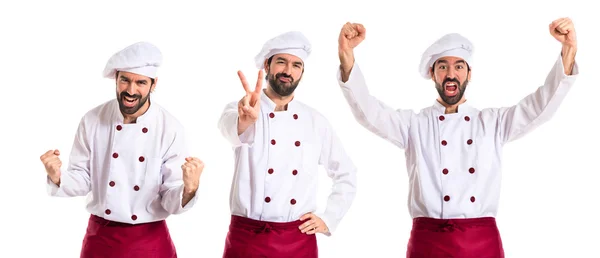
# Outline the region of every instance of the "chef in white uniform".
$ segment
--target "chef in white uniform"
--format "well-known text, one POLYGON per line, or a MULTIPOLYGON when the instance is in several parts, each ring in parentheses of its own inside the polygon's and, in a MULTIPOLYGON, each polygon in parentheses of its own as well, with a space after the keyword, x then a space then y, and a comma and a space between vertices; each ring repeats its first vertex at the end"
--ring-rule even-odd
POLYGON ((578 67, 575 60, 577 46, 574 26, 570 19, 564 18, 552 22, 549 26, 550 34, 562 44, 562 51, 557 53, 557 58, 543 85, 514 105, 508 107, 479 109, 470 105, 464 94, 472 73, 476 68, 472 60, 473 46, 469 40, 457 33, 445 35, 431 45, 423 54, 419 70, 421 75, 435 84, 439 97, 432 105, 417 112, 409 109, 395 109, 372 96, 356 59, 352 50, 365 38, 365 28, 360 24, 345 23, 339 35, 339 52, 340 66, 337 76, 341 90, 358 123, 376 135, 405 150, 410 190, 408 205, 409 211, 414 220, 406 257, 504 257, 502 242, 495 221, 500 193, 502 146, 522 137, 550 119, 573 86, 578 74, 578 67))
POLYGON ((311 52, 311 44, 301 32, 291 31, 277 36, 267 41, 256 58, 256 67, 260 70, 256 85, 251 89, 242 72, 238 73, 247 94, 239 101, 231 102, 226 106, 218 123, 218 127, 223 135, 232 145, 235 155, 235 167, 230 199, 230 205, 232 217, 223 257, 318 257, 315 233, 321 233, 330 236, 335 230, 353 202, 356 190, 356 168, 344 150, 332 127, 323 115, 295 98, 294 92, 302 77, 306 60, 311 52), (316 214, 317 206, 316 194, 319 166, 323 167, 334 183, 323 213, 316 214), (263 68, 266 72, 267 87, 263 89, 263 68))
POLYGON ((116 83, 116 99, 105 102, 89 111, 80 120, 66 170, 62 168, 58 150, 50 150, 40 157, 46 169, 48 190, 51 196, 65 197, 88 196, 87 209, 91 214, 86 234, 83 241, 81 256, 85 258, 98 257, 176 257, 176 251, 168 230, 165 220, 170 214, 179 214, 192 209, 197 199, 196 191, 199 185, 199 178, 204 166, 198 158, 189 157, 183 126, 176 118, 150 98, 158 82, 157 71, 162 62, 162 54, 154 45, 140 41, 114 54, 107 63, 103 75, 116 83))

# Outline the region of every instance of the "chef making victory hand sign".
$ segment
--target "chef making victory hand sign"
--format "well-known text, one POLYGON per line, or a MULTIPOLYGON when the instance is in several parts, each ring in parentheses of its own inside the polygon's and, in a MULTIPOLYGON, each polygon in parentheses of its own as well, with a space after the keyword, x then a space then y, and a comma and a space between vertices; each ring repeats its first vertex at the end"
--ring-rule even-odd
POLYGON ((255 91, 250 91, 248 83, 244 75, 241 71, 238 71, 238 75, 247 94, 239 101, 238 106, 239 121, 238 126, 238 135, 243 133, 246 129, 257 121, 260 108, 260 96, 262 87, 263 69, 259 70, 255 91))

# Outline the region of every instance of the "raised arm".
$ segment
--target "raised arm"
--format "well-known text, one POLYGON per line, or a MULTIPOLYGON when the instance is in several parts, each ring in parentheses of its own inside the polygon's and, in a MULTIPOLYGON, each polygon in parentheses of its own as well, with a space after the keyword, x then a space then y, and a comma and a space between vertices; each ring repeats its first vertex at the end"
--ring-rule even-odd
POLYGON ((509 142, 520 138, 551 119, 574 84, 578 73, 578 67, 575 61, 575 57, 577 49, 577 44, 574 26, 570 19, 566 18, 556 20, 550 24, 550 34, 558 40, 562 45, 562 50, 550 72, 547 76, 544 85, 537 88, 537 90, 524 98, 515 105, 509 107, 498 109, 499 136, 503 143, 509 142))
POLYGON ((91 150, 87 135, 87 127, 85 117, 80 121, 74 141, 69 159, 69 165, 66 171, 61 171, 61 167, 62 163, 59 158, 60 152, 57 150, 50 150, 40 157, 41 160, 45 167, 47 174, 47 191, 50 196, 65 197, 86 196, 91 190, 90 167, 91 150))
POLYGON ((238 75, 247 94, 240 100, 241 101, 229 103, 223 111, 218 123, 218 127, 222 135, 235 147, 245 144, 252 145, 255 134, 255 124, 260 114, 260 97, 262 88, 263 72, 261 69, 258 74, 258 76, 255 91, 250 91, 248 83, 245 77, 241 71, 238 71, 238 75))
POLYGON ((366 29, 360 24, 356 24, 346 23, 341 30, 339 37, 339 52, 340 66, 337 76, 338 82, 345 98, 348 103, 355 118, 361 125, 373 133, 387 140, 401 148, 406 148, 408 140, 408 132, 411 119, 414 114, 411 110, 397 110, 390 107, 370 94, 364 77, 359 67, 355 62, 353 49, 365 39, 366 33, 366 29))

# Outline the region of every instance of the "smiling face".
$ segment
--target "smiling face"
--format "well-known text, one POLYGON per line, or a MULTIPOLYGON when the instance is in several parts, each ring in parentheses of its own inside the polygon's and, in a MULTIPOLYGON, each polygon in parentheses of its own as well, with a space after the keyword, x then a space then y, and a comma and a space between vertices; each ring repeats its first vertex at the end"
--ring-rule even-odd
POLYGON ((471 72, 468 65, 464 59, 456 57, 443 57, 436 60, 430 71, 431 77, 434 82, 439 95, 442 101, 448 105, 454 105, 464 100, 464 93, 471 77, 471 72))
POLYGON ((296 56, 288 54, 277 54, 265 61, 265 70, 267 74, 267 79, 269 83, 269 87, 277 94, 282 97, 291 96, 298 85, 302 77, 304 69, 304 65, 301 59, 296 56))
POLYGON ((132 73, 122 71, 117 73, 116 84, 116 95, 119 105, 120 110, 126 118, 127 117, 136 118, 142 114, 148 109, 149 105, 148 99, 151 91, 155 88, 157 80, 144 76, 132 73))

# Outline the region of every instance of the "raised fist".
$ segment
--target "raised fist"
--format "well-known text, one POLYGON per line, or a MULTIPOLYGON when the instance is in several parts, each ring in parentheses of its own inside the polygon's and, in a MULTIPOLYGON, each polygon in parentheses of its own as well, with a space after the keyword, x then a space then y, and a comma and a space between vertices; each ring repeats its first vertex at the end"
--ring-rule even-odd
POLYGON ((549 26, 550 34, 562 44, 563 46, 576 47, 577 43, 576 34, 573 22, 568 18, 561 18, 553 21, 549 26))
POLYGON ((347 22, 341 29, 338 41, 339 45, 339 51, 344 52, 351 51, 362 42, 365 38, 366 34, 366 30, 362 24, 356 23, 351 23, 347 22))

